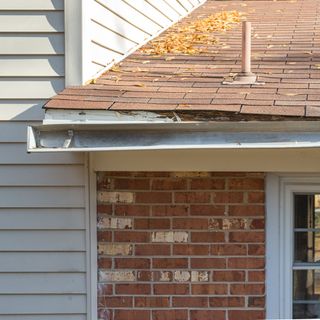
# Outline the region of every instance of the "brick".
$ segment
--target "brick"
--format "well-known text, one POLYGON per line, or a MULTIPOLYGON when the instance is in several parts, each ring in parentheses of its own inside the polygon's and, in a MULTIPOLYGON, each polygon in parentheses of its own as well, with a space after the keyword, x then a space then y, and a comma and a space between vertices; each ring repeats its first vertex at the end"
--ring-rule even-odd
POLYGON ((105 297, 100 297, 98 301, 99 308, 100 307, 107 307, 111 308, 124 307, 132 307, 133 305, 133 298, 131 297, 122 296, 116 297, 111 296, 107 296, 105 297))
POLYGON ((225 230, 231 230, 238 229, 242 230, 247 229, 251 226, 252 220, 253 219, 243 218, 226 218, 222 220, 222 228, 225 230))
POLYGON ((204 230, 208 229, 208 219, 206 218, 174 218, 173 221, 173 229, 182 229, 186 230, 199 229, 204 229, 204 230))
POLYGON ((150 259, 142 258, 116 258, 115 261, 115 268, 124 269, 149 269, 150 267, 150 259))
POLYGON ((174 281, 179 282, 186 282, 190 281, 191 277, 191 275, 189 271, 174 271, 173 276, 174 281))
POLYGON ((232 216, 264 216, 264 207, 261 205, 230 205, 229 208, 229 215, 232 216))
POLYGON ((145 205, 115 205, 115 210, 114 208, 115 215, 120 216, 149 216, 150 212, 150 207, 145 205))
POLYGON ((126 231, 115 231, 114 234, 114 241, 117 242, 133 242, 131 243, 138 242, 142 242, 142 243, 151 241, 150 240, 150 233, 148 232, 127 231, 126 231))
POLYGON ((152 187, 150 187, 154 190, 176 190, 187 189, 188 185, 187 184, 187 180, 185 179, 174 179, 170 178, 172 179, 154 179, 152 182, 152 187))
POLYGON ((217 269, 225 268, 226 266, 226 260, 223 258, 191 258, 191 267, 197 269, 206 269, 210 268, 217 269))
POLYGON ((166 256, 170 255, 170 245, 162 244, 157 245, 157 244, 143 244, 139 245, 135 245, 135 255, 140 256, 166 256))
POLYGON ((174 198, 176 203, 206 203, 210 202, 211 196, 212 195, 208 192, 176 192, 174 198))
POLYGON ((220 205, 191 205, 190 208, 190 215, 201 216, 224 216, 225 214, 225 206, 220 205))
POLYGON ((260 229, 264 230, 265 228, 265 220, 263 219, 252 219, 251 224, 249 226, 250 229, 260 229))
POLYGON ((225 179, 210 179, 203 178, 199 179, 192 179, 190 184, 190 188, 192 189, 199 190, 221 190, 225 189, 225 179))
POLYGON ((231 284, 230 287, 230 293, 233 295, 261 295, 265 293, 265 288, 264 284, 250 284, 247 283, 243 284, 231 284))
POLYGON ((104 282, 129 282, 136 281, 136 276, 134 272, 132 271, 101 271, 100 269, 99 274, 99 281, 104 282))
POLYGON ((97 207, 97 213, 100 214, 107 214, 111 215, 113 211, 112 212, 113 208, 112 210, 112 205, 100 204, 98 204, 97 207))
POLYGON ((153 258, 152 263, 153 268, 158 269, 164 269, 187 268, 188 266, 188 259, 186 258, 153 258))
POLYGON ((199 255, 208 255, 210 250, 210 249, 209 245, 205 245, 187 244, 177 244, 173 245, 173 254, 176 255, 190 256, 199 255))
POLYGON ((157 282, 172 282, 173 280, 173 272, 171 271, 157 271, 153 272, 153 280, 157 282))
POLYGON ((247 195, 248 203, 264 203, 265 201, 265 193, 263 192, 248 192, 248 197, 247 195))
POLYGON ((230 178, 228 182, 228 186, 230 190, 263 190, 264 188, 264 179, 262 178, 230 178))
POLYGON ((160 205, 158 206, 152 206, 152 215, 155 216, 170 216, 168 217, 175 216, 187 216, 189 213, 189 207, 184 205, 160 205))
POLYGON ((179 242, 179 243, 188 241, 189 236, 188 232, 177 232, 170 231, 166 232, 153 232, 152 235, 152 242, 159 242, 170 243, 179 242))
POLYGON ((233 256, 246 255, 247 253, 247 249, 246 245, 238 244, 218 244, 214 245, 211 245, 211 255, 226 256, 233 256))
POLYGON ((113 291, 113 285, 109 284, 102 283, 98 283, 98 289, 97 287, 98 295, 99 296, 111 295, 113 291))
POLYGON ((197 295, 220 295, 227 294, 227 288, 228 288, 227 284, 192 284, 192 294, 197 295))
POLYGON ((128 244, 115 244, 103 243, 99 243, 98 246, 98 254, 101 255, 109 255, 113 256, 120 255, 131 255, 132 253, 132 245, 128 244))
POLYGON ((235 269, 260 269, 264 268, 265 264, 264 258, 229 258, 228 261, 228 268, 235 269))
POLYGON ((263 232, 257 232, 249 231, 251 232, 242 231, 239 232, 230 232, 229 235, 229 241, 232 242, 241 242, 245 243, 250 242, 264 242, 265 238, 265 233, 263 232))
POLYGON ((122 179, 117 178, 115 179, 114 180, 114 188, 120 190, 146 190, 150 189, 150 180, 148 179, 140 179, 134 178, 136 179, 128 178, 120 178, 122 179))
POLYGON ((134 224, 134 228, 137 229, 150 229, 148 230, 157 229, 170 229, 170 220, 168 219, 159 219, 146 218, 142 219, 135 219, 134 224))
POLYGON ((245 272, 243 271, 213 271, 212 274, 212 281, 223 282, 234 282, 245 281, 245 272))
POLYGON ((154 294, 159 295, 184 295, 189 294, 189 285, 187 284, 171 284, 165 283, 167 284, 154 284, 154 294))
POLYGON ((241 307, 245 307, 245 298, 243 297, 210 297, 209 299, 209 303, 210 307, 217 308, 228 308, 241 307))
POLYGON ((112 240, 112 232, 110 231, 97 231, 97 238, 98 242, 111 242, 112 240))
POLYGON ((265 306, 265 297, 257 297, 253 296, 255 297, 249 297, 248 300, 248 307, 253 308, 264 308, 265 306))
POLYGON ((244 196, 243 192, 214 192, 212 195, 213 202, 218 204, 218 203, 222 204, 237 203, 243 203, 244 197, 244 196))
POLYGON ((152 313, 153 320, 187 320, 188 318, 188 311, 186 310, 176 310, 170 309, 172 310, 153 310, 152 313))
POLYGON ((265 280, 265 272, 263 271, 249 271, 248 274, 248 281, 255 282, 264 282, 265 280))
POLYGON ((127 284, 116 284, 115 286, 115 290, 116 294, 124 294, 128 295, 129 294, 150 294, 151 292, 151 288, 150 284, 138 284, 134 283, 134 284, 129 283, 127 284))
POLYGON ((230 310, 229 312, 228 310, 229 320, 237 320, 241 319, 252 320, 260 320, 265 319, 265 312, 261 310, 230 310))
POLYGON ((210 218, 209 221, 208 229, 211 230, 222 230, 222 221, 224 220, 220 219, 210 218))
POLYGON ((113 310, 105 309, 99 309, 98 307, 98 310, 97 315, 99 320, 112 320, 113 318, 113 310))
POLYGON ((264 256, 265 254, 265 245, 263 244, 249 244, 248 247, 248 255, 259 256, 264 256))
POLYGON ((191 282, 208 282, 209 280, 209 271, 193 271, 195 270, 191 271, 191 282))
POLYGON ((132 229, 132 220, 128 218, 114 218, 110 217, 103 215, 105 216, 100 216, 98 217, 97 228, 100 229, 132 229))
POLYGON ((166 308, 170 306, 170 299, 167 297, 153 297, 150 296, 146 297, 135 297, 134 300, 135 307, 142 308, 166 308))
POLYGON ((225 242, 225 233, 223 232, 192 232, 191 235, 191 241, 196 243, 203 242, 210 243, 221 242, 225 242))
POLYGON ((190 313, 190 319, 193 320, 224 320, 225 318, 226 312, 223 310, 191 310, 190 313))
POLYGON ((98 260, 98 268, 101 269, 110 269, 112 266, 112 259, 110 258, 103 258, 99 257, 98 260))
POLYGON ((114 320, 138 320, 136 319, 143 320, 150 320, 150 311, 146 310, 131 310, 133 309, 123 310, 119 309, 114 311, 115 312, 114 316, 114 320))
POLYGON ((171 203, 172 201, 172 194, 169 192, 137 192, 136 195, 136 203, 148 203, 152 204, 161 203, 171 203))
POLYGON ((149 282, 152 281, 152 272, 150 271, 140 270, 136 272, 136 275, 137 281, 149 282))
POLYGON ((209 306, 208 299, 208 297, 174 297, 173 300, 172 305, 173 303, 173 307, 198 307, 205 308, 209 306))
POLYGON ((98 199, 97 197, 98 202, 115 203, 133 203, 134 199, 134 194, 131 192, 98 192, 98 199))

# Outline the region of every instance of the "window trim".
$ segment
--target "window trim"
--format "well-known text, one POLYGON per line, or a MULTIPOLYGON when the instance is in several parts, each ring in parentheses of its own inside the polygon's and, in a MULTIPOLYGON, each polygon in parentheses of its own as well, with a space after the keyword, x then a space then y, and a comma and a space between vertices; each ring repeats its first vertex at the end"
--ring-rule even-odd
POLYGON ((295 174, 297 175, 274 174, 268 174, 266 180, 266 282, 266 309, 267 319, 292 319, 292 266, 293 258, 292 254, 293 238, 293 193, 320 193, 320 174, 307 175, 295 174))

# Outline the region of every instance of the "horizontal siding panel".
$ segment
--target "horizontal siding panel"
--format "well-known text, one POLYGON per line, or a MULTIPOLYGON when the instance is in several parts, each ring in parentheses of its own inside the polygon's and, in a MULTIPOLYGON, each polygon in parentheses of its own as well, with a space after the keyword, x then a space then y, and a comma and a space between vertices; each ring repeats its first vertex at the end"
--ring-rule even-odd
POLYGON ((74 231, 69 230, 65 231, 54 231, 50 230, 42 231, 20 231, 12 231, 2 230, 0 233, 0 251, 56 251, 85 251, 85 231, 74 231))
POLYGON ((146 0, 147 2, 156 8, 161 12, 167 16, 168 18, 174 22, 178 20, 180 16, 176 11, 172 9, 172 7, 168 5, 165 1, 166 0, 146 0))
POLYGON ((84 193, 84 189, 80 187, 12 187, 8 188, 4 187, 0 187, 0 207, 12 207, 16 208, 27 207, 32 207, 36 208, 43 207, 50 207, 55 208, 60 207, 67 208, 69 207, 74 208, 83 207, 85 197, 84 193))
POLYGON ((14 35, 2 34, 0 36, 0 55, 45 55, 64 54, 64 35, 61 33, 54 34, 12 34, 14 35))
POLYGON ((17 32, 21 33, 28 32, 64 32, 64 13, 60 11, 52 12, 33 12, 29 11, 28 13, 22 12, 0 12, 0 32, 17 32))
POLYGON ((57 314, 72 313, 70 314, 79 313, 86 313, 86 296, 84 295, 16 295, 3 295, 0 299, 0 314, 4 315, 7 314, 51 314, 49 313, 57 314))
POLYGON ((151 35, 154 34, 160 30, 160 27, 145 16, 134 9, 121 0, 95 0, 117 14, 135 26, 151 35))
POLYGON ((49 98, 55 95, 64 89, 65 83, 63 78, 50 79, 30 78, 0 78, 0 85, 1 89, 0 94, 0 99, 42 99, 49 98))
MULTIPOLYGON (((92 61, 98 64, 100 64, 101 65, 97 67, 99 72, 102 67, 102 66, 106 66, 113 62, 114 59, 119 59, 123 57, 123 55, 105 48, 93 42, 91 43, 92 53, 92 61)), ((92 66, 93 68, 96 66, 92 66)))
MULTIPOLYGON (((106 8, 95 1, 93 1, 92 5, 92 19, 97 22, 104 26, 129 39, 138 43, 145 41, 149 35, 146 33, 136 28, 110 11, 106 8)), ((109 42, 107 38, 104 42, 109 42)))
POLYGON ((35 100, 37 99, 32 100, 26 99, 28 100, 6 100, 0 100, 0 119, 3 121, 8 121, 12 120, 21 121, 42 121, 44 117, 44 109, 41 109, 47 100, 35 100))
POLYGON ((17 209, 8 208, 4 209, 0 209, 0 230, 69 230, 80 229, 84 230, 86 226, 85 209, 55 209, 47 208, 49 209, 37 208, 29 209, 25 208, 17 209))
POLYGON ((17 57, 11 56, 0 56, 0 77, 50 77, 65 76, 65 65, 64 56, 26 56, 22 57, 18 56, 17 57))
POLYGON ((78 164, 82 164, 84 160, 83 153, 56 153, 28 154, 26 144, 22 143, 17 143, 15 144, 0 144, 0 165, 3 164, 71 164, 73 163, 78 164))
POLYGON ((0 272, 10 272, 8 273, 17 272, 76 272, 84 272, 86 267, 86 254, 82 252, 33 252, 0 252, 0 272))
MULTIPOLYGON (((62 165, 54 166, 52 165, 48 166, 44 165, 34 166, 20 165, 22 166, 0 166, 0 186, 83 186, 85 182, 84 181, 84 171, 83 166, 79 165, 76 166, 72 165, 62 165)), ((1 128, 1 122, 0 125, 1 128)), ((1 135, 1 129, 0 132, 1 135)))
POLYGON ((7 273, 3 274, 0 274, 0 294, 82 294, 86 293, 86 277, 84 273, 68 274, 70 273, 31 273, 27 274, 15 273, 7 273))
POLYGON ((181 16, 185 15, 187 13, 186 9, 182 6, 181 5, 177 0, 162 0, 165 2, 172 8, 181 16))
POLYGON ((162 27, 166 27, 172 23, 172 21, 162 13, 160 12, 144 0, 122 0, 133 7, 145 15, 151 20, 162 27))
POLYGON ((187 0, 175 0, 188 11, 193 10, 191 9, 195 6, 192 4, 187 0))
MULTIPOLYGON (((55 315, 45 315, 41 314, 43 315, 25 315, 23 316, 23 320, 87 320, 87 319, 86 315, 70 315, 65 314, 55 315)), ((21 320, 21 315, 0 315, 0 320, 21 320)))
POLYGON ((112 50, 120 53, 124 53, 130 50, 136 46, 136 43, 132 42, 105 28, 98 24, 93 21, 91 28, 92 28, 93 36, 92 41, 103 45, 112 50))
POLYGON ((64 8, 64 4, 63 0, 8 0, 0 0, 0 10, 63 10, 64 8))

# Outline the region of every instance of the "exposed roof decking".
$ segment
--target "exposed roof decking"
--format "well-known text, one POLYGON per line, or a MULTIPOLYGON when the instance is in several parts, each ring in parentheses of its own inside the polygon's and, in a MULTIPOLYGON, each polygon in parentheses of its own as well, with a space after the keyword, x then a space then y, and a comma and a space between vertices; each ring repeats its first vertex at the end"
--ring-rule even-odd
POLYGON ((237 10, 245 13, 247 18, 253 25, 253 70, 266 85, 260 86, 234 86, 222 85, 222 80, 231 73, 239 73, 241 65, 241 24, 224 34, 216 34, 220 39, 220 45, 208 48, 213 54, 185 55, 170 54, 166 57, 154 56, 137 52, 122 62, 118 73, 110 71, 97 79, 96 83, 81 87, 67 89, 47 103, 46 108, 57 109, 123 110, 174 111, 179 112, 198 111, 237 114, 244 117, 252 114, 268 116, 288 116, 300 119, 320 117, 320 2, 311 0, 285 1, 209 1, 183 21, 196 19, 197 17, 225 10, 237 10))

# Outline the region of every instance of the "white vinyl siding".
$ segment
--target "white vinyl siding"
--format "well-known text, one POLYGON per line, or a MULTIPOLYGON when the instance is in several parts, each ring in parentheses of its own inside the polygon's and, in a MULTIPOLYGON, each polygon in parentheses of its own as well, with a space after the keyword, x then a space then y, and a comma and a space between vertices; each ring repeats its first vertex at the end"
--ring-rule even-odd
POLYGON ((89 57, 91 58, 89 70, 90 77, 92 77, 109 67, 123 59, 135 50, 185 16, 206 0, 194 0, 196 1, 185 0, 91 0, 90 11, 90 38, 89 57))
POLYGON ((56 154, 31 155, 26 152, 27 125, 43 119, 43 112, 41 108, 45 101, 63 89, 65 85, 64 28, 64 0, 0 0, 0 196, 0 320, 87 320, 87 269, 86 236, 87 220, 85 204, 85 195, 84 160, 82 155, 56 154))

